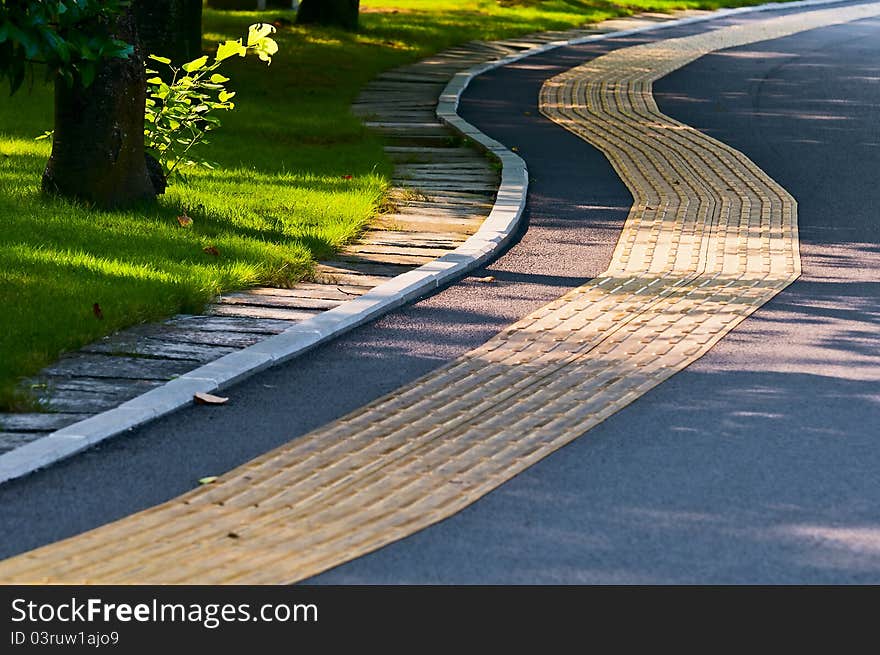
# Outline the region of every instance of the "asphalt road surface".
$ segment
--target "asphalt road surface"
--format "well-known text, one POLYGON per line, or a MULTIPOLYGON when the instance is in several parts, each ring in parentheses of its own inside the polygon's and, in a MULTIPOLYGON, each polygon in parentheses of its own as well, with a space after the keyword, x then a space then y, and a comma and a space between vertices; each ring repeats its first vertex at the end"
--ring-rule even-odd
MULTIPOLYGON (((705 357, 574 442, 448 520, 311 580, 321 583, 880 583, 880 214, 880 20, 871 19, 709 55, 662 80, 654 87, 660 110, 743 151, 799 201, 803 277, 740 326, 705 357)), ((537 114, 537 91, 544 79, 613 48, 642 41, 629 39, 558 50, 487 74, 475 81, 462 103, 462 115, 496 139, 520 149, 532 176, 525 235, 502 258, 474 276, 494 275, 499 282, 487 285, 465 280, 294 361, 232 388, 228 407, 193 407, 0 489, 0 556, 9 556, 152 506, 194 487, 198 478, 220 473, 380 396, 478 345, 515 320, 604 270, 632 199, 600 152, 537 114)), ((644 38, 679 36, 708 28, 704 25, 658 31, 644 38)), ((773 13, 718 21, 714 25, 764 19, 773 13)))

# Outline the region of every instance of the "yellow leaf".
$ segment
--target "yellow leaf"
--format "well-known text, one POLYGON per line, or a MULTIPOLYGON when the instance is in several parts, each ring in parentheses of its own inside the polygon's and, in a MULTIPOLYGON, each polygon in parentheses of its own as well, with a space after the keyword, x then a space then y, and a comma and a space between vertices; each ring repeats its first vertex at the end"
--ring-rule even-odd
POLYGON ((201 68, 206 64, 208 60, 208 56, 203 56, 187 63, 182 66, 183 70, 187 72, 192 72, 201 68))
POLYGON ((251 25, 249 29, 247 45, 252 46, 269 35, 275 33, 276 29, 273 25, 260 23, 251 25))
POLYGON ((243 57, 246 55, 247 49, 242 44, 240 39, 238 40, 228 40, 220 44, 217 49, 216 60, 221 61, 236 55, 243 57))

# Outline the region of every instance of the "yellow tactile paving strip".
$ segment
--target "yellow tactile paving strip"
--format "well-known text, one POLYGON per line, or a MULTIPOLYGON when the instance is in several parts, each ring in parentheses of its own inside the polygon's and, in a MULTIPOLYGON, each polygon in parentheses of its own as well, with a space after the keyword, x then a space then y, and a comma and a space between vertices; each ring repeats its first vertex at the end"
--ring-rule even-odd
POLYGON ((805 13, 615 51, 549 81, 542 92, 543 113, 605 151, 636 198, 609 269, 604 275, 526 317, 479 348, 435 372, 323 428, 237 468, 214 483, 156 507, 76 537, 0 562, 0 581, 86 583, 280 583, 298 581, 394 541, 453 514, 580 435, 702 355, 727 332, 799 275, 795 203, 789 194, 740 153, 659 113, 651 94, 651 82, 707 52, 879 14, 877 4, 805 13))

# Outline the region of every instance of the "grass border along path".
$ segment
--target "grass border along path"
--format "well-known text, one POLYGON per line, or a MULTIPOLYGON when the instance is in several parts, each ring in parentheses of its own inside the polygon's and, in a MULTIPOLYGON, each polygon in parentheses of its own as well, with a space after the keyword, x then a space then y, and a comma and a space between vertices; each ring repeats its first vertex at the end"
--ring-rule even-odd
POLYGON ((249 23, 281 19, 277 39, 282 49, 269 69, 255 61, 231 63, 227 72, 237 93, 238 109, 224 118, 224 129, 215 135, 209 156, 220 164, 214 171, 193 171, 186 182, 172 187, 158 205, 128 212, 95 212, 81 205, 42 197, 37 188, 50 145, 33 138, 52 126, 51 91, 37 81, 14 97, 0 97, 0 337, 0 410, 27 409, 31 400, 15 390, 17 379, 34 373, 61 354, 129 325, 181 312, 198 312, 216 293, 257 284, 288 286, 309 275, 316 259, 326 257, 356 237, 380 207, 392 172, 379 138, 367 132, 349 108, 359 89, 377 73, 421 58, 455 44, 476 39, 498 39, 541 30, 564 29, 638 11, 758 4, 758 0, 703 1, 635 0, 624 3, 571 0, 363 0, 362 30, 354 35, 333 30, 300 29, 289 24, 290 12, 205 12, 205 45, 240 36, 249 23), (176 218, 185 212, 194 219, 191 227, 182 227, 176 218))

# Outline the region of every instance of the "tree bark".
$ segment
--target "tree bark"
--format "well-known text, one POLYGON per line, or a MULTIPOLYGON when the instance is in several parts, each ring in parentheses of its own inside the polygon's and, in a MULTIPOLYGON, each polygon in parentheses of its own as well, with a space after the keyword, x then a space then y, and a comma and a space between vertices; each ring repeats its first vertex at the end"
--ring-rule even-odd
MULTIPOLYGON (((56 81, 55 104, 55 129, 52 152, 43 176, 42 185, 45 192, 82 200, 99 208, 121 208, 155 198, 156 192, 149 176, 144 151, 145 76, 142 52, 138 46, 130 59, 107 61, 100 65, 95 81, 86 89, 77 81, 71 86, 60 80, 56 81)), ((129 8, 118 18, 112 30, 115 36, 130 43, 136 43, 136 33, 132 12, 129 8)))
POLYGON ((315 24, 340 27, 347 30, 354 31, 358 28, 359 6, 359 0, 302 0, 297 15, 296 24, 315 24))
POLYGON ((200 57, 202 48, 202 0, 153 0, 134 3, 134 14, 137 26, 138 38, 143 50, 144 55, 154 54, 170 58, 177 66, 200 57))

